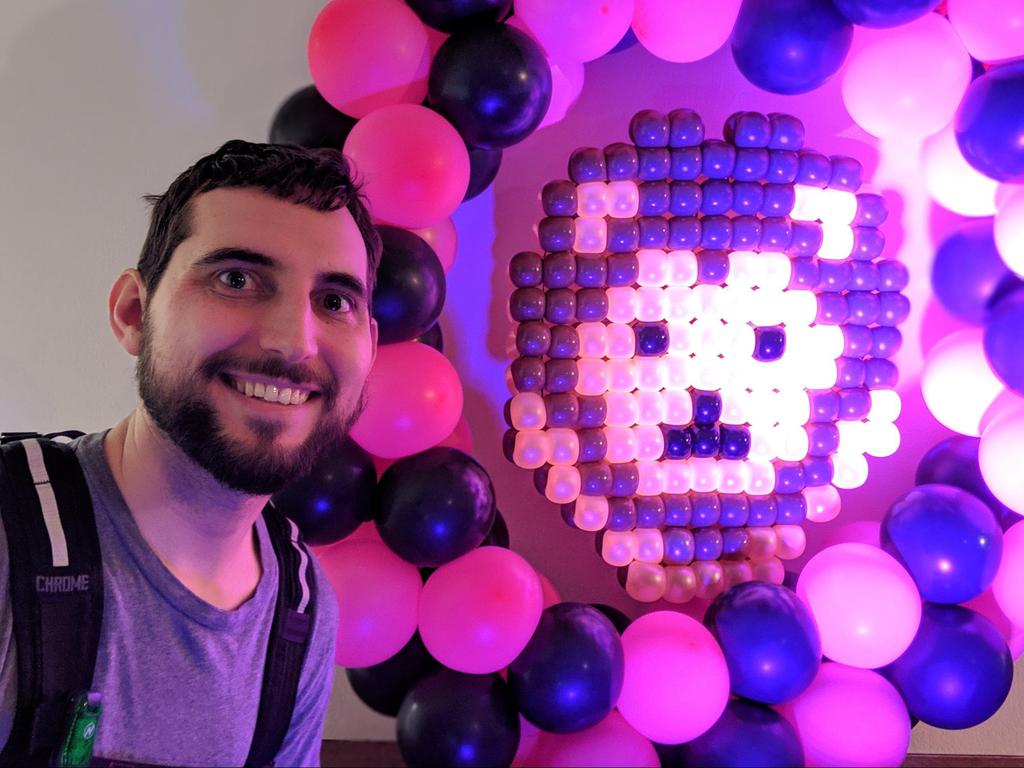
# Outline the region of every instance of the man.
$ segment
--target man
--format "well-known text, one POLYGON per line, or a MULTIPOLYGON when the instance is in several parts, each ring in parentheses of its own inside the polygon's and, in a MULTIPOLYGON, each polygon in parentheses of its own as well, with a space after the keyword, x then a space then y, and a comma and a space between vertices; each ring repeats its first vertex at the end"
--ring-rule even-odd
MULTIPOLYGON (((368 308, 381 245, 340 152, 232 141, 182 174, 154 203, 151 224, 137 267, 119 275, 109 296, 109 319, 117 342, 136 358, 141 403, 113 429, 79 438, 72 444, 89 486, 103 555, 104 613, 93 688, 103 693, 103 709, 93 753, 106 759, 168 765, 242 765, 252 742, 279 570, 261 513, 270 496, 342 440, 361 410, 363 387, 375 353, 377 330, 368 308)), ((337 606, 323 573, 315 565, 316 616, 288 732, 274 764, 318 765, 323 722, 332 680, 337 606)), ((10 600, 0 600, 0 746, 6 742, 18 694, 10 600)), ((0 525, 0 586, 9 584, 7 545, 0 525)))

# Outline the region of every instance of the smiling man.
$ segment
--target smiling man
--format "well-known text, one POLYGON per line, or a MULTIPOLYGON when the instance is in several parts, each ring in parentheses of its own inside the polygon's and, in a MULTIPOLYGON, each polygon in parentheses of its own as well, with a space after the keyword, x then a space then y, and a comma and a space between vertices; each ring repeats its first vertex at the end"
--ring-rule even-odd
MULTIPOLYGON (((338 152, 232 141, 182 174, 154 203, 151 225, 137 267, 119 275, 109 297, 110 322, 117 341, 136 361, 141 403, 113 429, 80 437, 71 444, 88 484, 102 554, 103 618, 91 690, 102 695, 103 707, 93 752, 105 760, 161 765, 240 765, 254 760, 268 699, 290 695, 267 684, 269 638, 274 633, 282 562, 265 511, 269 497, 343 440, 362 408, 364 384, 376 351, 376 327, 368 308, 381 246, 343 158, 338 152)), ((332 679, 337 606, 320 568, 300 552, 301 612, 314 605, 289 724, 272 759, 276 765, 317 765, 324 717, 332 679)), ((23 725, 15 717, 20 679, 10 599, 0 602, 0 745, 23 725)), ((8 559, 0 557, 0 589, 10 582, 8 559)), ((282 633, 293 640, 299 621, 289 623, 282 633)))

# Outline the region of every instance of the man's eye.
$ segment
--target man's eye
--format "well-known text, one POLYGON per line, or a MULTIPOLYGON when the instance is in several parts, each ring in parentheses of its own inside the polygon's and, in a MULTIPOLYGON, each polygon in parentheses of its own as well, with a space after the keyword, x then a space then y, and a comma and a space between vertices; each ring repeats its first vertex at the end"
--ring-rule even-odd
POLYGON ((325 308, 332 313, 347 313, 353 311, 355 306, 353 301, 348 297, 344 295, 335 293, 325 295, 324 304, 325 308))
POLYGON ((218 281, 231 288, 238 290, 243 290, 250 281, 249 275, 246 271, 234 269, 221 272, 216 276, 218 281))

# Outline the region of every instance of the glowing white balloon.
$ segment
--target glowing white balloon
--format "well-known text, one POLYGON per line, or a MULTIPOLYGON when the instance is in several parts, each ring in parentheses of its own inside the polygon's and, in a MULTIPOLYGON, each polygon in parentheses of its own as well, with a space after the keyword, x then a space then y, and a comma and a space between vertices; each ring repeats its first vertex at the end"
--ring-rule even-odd
POLYGON ((944 208, 966 216, 992 216, 996 211, 996 191, 999 183, 974 169, 964 158, 958 146, 953 128, 951 124, 926 140, 922 152, 922 162, 926 186, 931 196, 944 208))
POLYGON ((947 9, 949 20, 971 55, 984 62, 996 62, 1024 56, 1024 0, 948 0, 947 9))
POLYGON ((1019 275, 1024 276, 1024 187, 1016 187, 1001 195, 994 221, 994 239, 1001 257, 1010 269, 1019 275))
POLYGON ((968 329, 951 334, 937 344, 929 353, 924 364, 921 377, 921 387, 925 402, 932 414, 940 423, 958 433, 975 437, 980 436, 980 424, 985 411, 1003 390, 1003 386, 988 365, 982 343, 983 329, 968 329))
POLYGON ((979 463, 985 483, 997 499, 1019 514, 1024 514, 1024 438, 1024 408, 1018 407, 1005 412, 990 423, 982 435, 979 448, 979 463))
POLYGON ((893 29, 875 30, 858 29, 856 34, 868 41, 863 47, 854 46, 842 74, 841 88, 843 101, 851 117, 866 131, 881 138, 908 137, 922 138, 939 130, 951 121, 971 77, 970 57, 953 28, 945 18, 936 13, 929 13, 911 22, 893 29))

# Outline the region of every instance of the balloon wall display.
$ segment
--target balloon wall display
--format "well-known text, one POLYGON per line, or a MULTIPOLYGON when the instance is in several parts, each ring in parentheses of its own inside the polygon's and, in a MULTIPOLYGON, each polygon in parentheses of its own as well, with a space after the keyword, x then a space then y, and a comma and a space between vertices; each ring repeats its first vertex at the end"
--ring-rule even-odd
POLYGON ((639 112, 630 124, 631 142, 576 150, 569 161, 569 179, 545 184, 541 197, 546 216, 538 226, 541 253, 521 252, 511 259, 511 316, 518 323, 507 443, 513 463, 535 472, 538 488, 583 531, 602 532, 601 553, 608 565, 627 568, 626 591, 640 601, 712 598, 734 583, 755 579, 782 582, 782 561, 803 553, 803 521, 827 521, 839 512, 838 488, 857 488, 867 477, 866 455, 889 456, 899 445, 895 355, 909 306, 902 292, 908 272, 897 260, 881 259, 885 205, 880 195, 858 192, 862 167, 850 157, 826 157, 803 146, 803 125, 792 116, 737 113, 726 122, 724 140, 707 139, 698 113, 682 108, 671 113, 639 112))
MULTIPOLYGON (((341 609, 336 658, 366 705, 396 719, 399 748, 407 765, 642 766, 662 764, 890 765, 903 761, 913 720, 948 729, 969 728, 996 713, 1008 693, 1024 627, 1024 363, 1024 195, 1024 78, 1018 0, 797 0, 454 0, 329 0, 312 26, 307 52, 314 85, 292 94, 272 120, 272 141, 341 148, 352 162, 385 245, 372 303, 381 341, 352 439, 272 500, 314 545, 341 609), (458 372, 444 355, 439 322, 458 239, 456 209, 495 182, 505 157, 521 163, 529 145, 504 151, 571 114, 584 82, 583 64, 636 43, 666 62, 696 62, 729 42, 734 63, 749 83, 771 94, 803 95, 833 80, 849 115, 879 149, 880 184, 915 169, 932 202, 931 294, 955 320, 975 327, 907 346, 925 357, 902 387, 918 387, 935 420, 959 434, 933 446, 918 466, 915 488, 892 500, 887 513, 840 532, 796 570, 806 546, 805 523, 828 524, 868 476, 868 456, 883 459, 899 449, 897 373, 910 274, 884 247, 885 198, 863 190, 860 161, 809 149, 802 122, 784 113, 736 112, 714 139, 695 110, 641 111, 630 122, 628 141, 573 151, 566 176, 543 186, 537 250, 515 253, 509 265, 515 340, 503 450, 572 527, 589 533, 631 598, 660 608, 631 620, 613 608, 562 601, 558 589, 510 546, 532 530, 497 513, 494 485, 473 451, 458 372)), ((916 240, 917 201, 901 200, 897 242, 916 240)))

